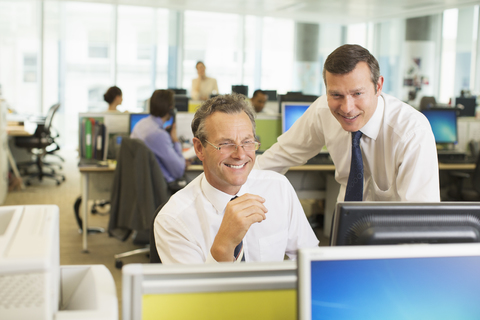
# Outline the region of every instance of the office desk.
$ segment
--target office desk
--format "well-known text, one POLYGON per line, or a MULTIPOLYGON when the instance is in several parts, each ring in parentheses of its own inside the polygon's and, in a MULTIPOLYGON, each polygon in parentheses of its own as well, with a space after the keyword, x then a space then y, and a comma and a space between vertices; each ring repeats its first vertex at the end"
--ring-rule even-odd
MULTIPOLYGON (((114 166, 108 167, 79 167, 82 183, 82 200, 84 204, 82 207, 83 230, 88 230, 88 202, 90 195, 90 185, 92 176, 100 175, 103 181, 111 184, 113 180, 113 174, 115 170, 114 166)), ((326 195, 325 197, 324 232, 326 236, 330 236, 330 228, 339 188, 333 174, 327 178, 326 195)), ((336 167, 332 164, 327 165, 306 165, 291 167, 288 172, 328 172, 333 173, 336 167)), ((439 163, 439 170, 475 170, 475 163, 439 163)), ((189 179, 193 179, 204 170, 202 165, 190 165, 187 170, 186 174, 189 179)), ((88 252, 87 237, 88 232, 82 232, 83 252, 88 252)), ((102 199, 110 198, 110 194, 105 194, 102 199)))

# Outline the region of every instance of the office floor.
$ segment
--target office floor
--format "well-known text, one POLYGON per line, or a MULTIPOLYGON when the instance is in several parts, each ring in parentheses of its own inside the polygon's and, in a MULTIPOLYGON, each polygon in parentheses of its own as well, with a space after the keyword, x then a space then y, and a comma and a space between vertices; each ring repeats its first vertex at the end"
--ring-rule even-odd
MULTIPOLYGON (((58 187, 53 180, 33 181, 32 185, 21 191, 17 190, 9 193, 3 205, 53 204, 57 205, 60 210, 60 265, 97 264, 104 264, 111 272, 115 282, 119 304, 119 313, 121 319, 121 270, 115 268, 114 254, 140 248, 132 244, 130 239, 124 242, 109 237, 107 233, 93 234, 88 235, 88 243, 89 253, 82 253, 82 236, 78 229, 74 214, 73 206, 76 199, 80 194, 80 174, 77 168, 77 153, 73 151, 64 151, 60 153, 65 159, 62 172, 66 177, 66 181, 58 187)), ((89 226, 98 226, 107 229, 109 218, 108 213, 103 215, 100 213, 89 216, 89 226)), ((137 255, 137 256, 124 259, 124 263, 149 263, 147 255, 137 255)), ((320 240, 322 245, 328 245, 328 239, 322 236, 322 230, 315 230, 320 240)), ((53 156, 50 161, 56 161, 53 156)))

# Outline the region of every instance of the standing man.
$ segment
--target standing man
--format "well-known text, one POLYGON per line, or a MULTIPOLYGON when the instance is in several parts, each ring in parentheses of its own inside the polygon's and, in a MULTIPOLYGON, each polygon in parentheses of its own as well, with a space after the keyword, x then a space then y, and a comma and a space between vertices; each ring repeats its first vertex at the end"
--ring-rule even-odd
POLYGON ((243 95, 231 94, 218 96, 208 100, 198 109, 192 122, 193 140, 197 156, 203 162, 204 172, 183 189, 173 195, 157 216, 154 224, 155 244, 159 255, 163 263, 190 263, 248 261, 283 261, 286 254, 290 259, 296 259, 298 249, 304 247, 317 247, 318 241, 306 218, 300 203, 292 186, 285 177, 272 171, 252 170, 259 144, 255 139, 255 125, 253 111, 248 105, 243 95))
POLYGON ((335 178, 341 186, 337 201, 351 200, 360 201, 440 201, 438 164, 435 140, 428 120, 419 112, 412 107, 389 95, 382 93, 384 79, 380 74, 378 62, 365 48, 357 45, 343 45, 331 53, 325 63, 323 75, 327 93, 317 99, 286 133, 279 137, 277 142, 259 158, 256 165, 261 169, 267 169, 285 173, 289 167, 303 164, 326 146, 335 165, 335 178))
POLYGON ((263 111, 268 98, 267 94, 265 94, 263 90, 257 89, 259 90, 255 90, 251 99, 250 100, 251 104, 253 107, 256 113, 259 113, 263 111))

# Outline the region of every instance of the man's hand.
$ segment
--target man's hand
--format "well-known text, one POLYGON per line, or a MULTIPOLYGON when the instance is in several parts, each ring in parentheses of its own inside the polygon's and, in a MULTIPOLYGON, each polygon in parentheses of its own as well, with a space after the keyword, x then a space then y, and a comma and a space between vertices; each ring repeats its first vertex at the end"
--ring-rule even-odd
POLYGON ((233 261, 235 247, 240 243, 253 223, 260 222, 266 219, 267 208, 264 205, 265 199, 257 195, 249 194, 244 194, 228 203, 225 212, 222 222, 211 249, 212 255, 216 261, 233 261))
POLYGON ((172 141, 172 142, 176 143, 174 142, 179 142, 179 140, 177 136, 176 122, 174 122, 171 126, 170 134, 172 141))

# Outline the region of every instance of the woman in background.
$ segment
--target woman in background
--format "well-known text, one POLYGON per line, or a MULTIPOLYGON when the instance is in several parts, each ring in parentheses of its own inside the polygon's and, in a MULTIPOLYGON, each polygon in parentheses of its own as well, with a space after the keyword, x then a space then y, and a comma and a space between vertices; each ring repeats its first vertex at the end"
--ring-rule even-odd
POLYGON ((121 89, 115 86, 111 87, 110 87, 104 95, 104 100, 109 104, 108 111, 117 111, 117 106, 122 104, 121 103, 123 102, 122 93, 121 89))
POLYGON ((198 78, 192 80, 191 98, 194 100, 205 100, 209 99, 211 94, 218 94, 218 88, 216 79, 212 78, 206 76, 206 68, 203 62, 198 61, 196 65, 197 72, 198 78))

